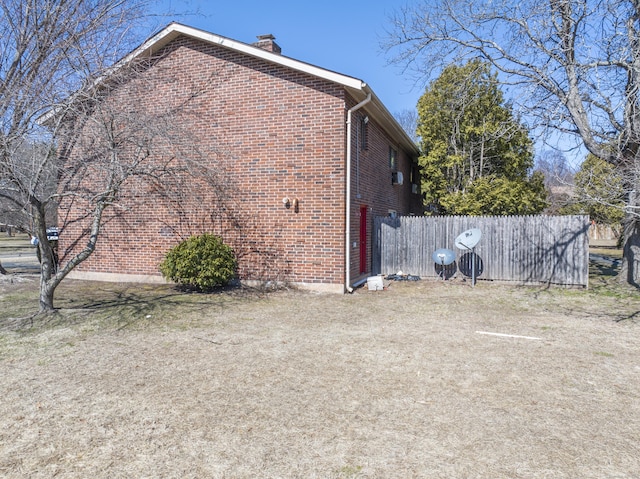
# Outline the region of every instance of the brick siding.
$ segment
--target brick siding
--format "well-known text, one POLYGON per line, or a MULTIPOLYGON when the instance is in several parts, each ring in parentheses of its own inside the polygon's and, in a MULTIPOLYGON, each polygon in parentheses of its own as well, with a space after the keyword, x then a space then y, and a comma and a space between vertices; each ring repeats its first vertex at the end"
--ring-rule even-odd
MULTIPOLYGON (((197 163, 203 173, 195 177, 177 174, 172 179, 172 189, 154 188, 152 183, 130 182, 120 207, 110 210, 95 253, 78 267, 78 271, 159 276, 158 266, 169 248, 191 235, 206 232, 220 234, 239 256, 239 274, 242 279, 274 280, 316 284, 341 284, 345 281, 344 265, 346 109, 356 104, 340 85, 211 44, 181 37, 169 44, 143 75, 140 86, 113 95, 109 101, 143 105, 148 111, 174 111, 171 121, 182 138, 181 152, 193 151, 192 164, 197 163), (289 205, 283 204, 283 198, 289 198, 289 205)), ((367 150, 362 150, 357 140, 360 121, 353 121, 351 240, 359 242, 359 209, 362 204, 370 207, 369 238, 374 215, 386 215, 391 208, 403 214, 420 212, 419 195, 412 194, 409 180, 412 161, 373 120, 368 123, 369 139, 367 150), (398 150, 398 169, 404 173, 405 184, 392 186, 387 152, 390 145, 398 150)), ((82 215, 82 203, 77 201, 60 206, 67 221, 60 239, 61 251, 69 256, 83 231, 81 223, 71 220, 82 215)), ((351 251, 351 278, 360 274, 358 248, 351 251)), ((354 116, 367 114, 364 108, 354 116)), ((155 150, 156 157, 168 157, 155 150)), ((369 253, 367 271, 372 263, 369 253)))

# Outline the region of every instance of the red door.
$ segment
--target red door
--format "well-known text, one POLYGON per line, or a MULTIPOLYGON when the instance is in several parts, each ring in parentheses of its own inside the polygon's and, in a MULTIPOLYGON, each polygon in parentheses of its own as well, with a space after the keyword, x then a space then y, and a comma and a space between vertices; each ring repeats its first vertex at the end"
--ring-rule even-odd
POLYGON ((360 234, 359 242, 360 246, 360 266, 359 271, 361 274, 367 272, 367 210, 367 206, 360 206, 360 234))

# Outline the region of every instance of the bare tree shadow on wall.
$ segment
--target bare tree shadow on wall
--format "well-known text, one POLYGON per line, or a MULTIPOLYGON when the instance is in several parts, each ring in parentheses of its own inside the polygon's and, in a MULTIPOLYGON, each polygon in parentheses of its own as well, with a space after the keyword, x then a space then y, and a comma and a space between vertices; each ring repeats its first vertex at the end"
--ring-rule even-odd
POLYGON ((529 284, 544 284, 547 288, 554 284, 568 286, 586 286, 588 281, 588 236, 589 225, 588 218, 584 217, 585 221, 578 227, 555 230, 548 224, 544 225, 537 235, 528 235, 526 251, 520 258, 522 270, 525 274, 523 280, 529 284))

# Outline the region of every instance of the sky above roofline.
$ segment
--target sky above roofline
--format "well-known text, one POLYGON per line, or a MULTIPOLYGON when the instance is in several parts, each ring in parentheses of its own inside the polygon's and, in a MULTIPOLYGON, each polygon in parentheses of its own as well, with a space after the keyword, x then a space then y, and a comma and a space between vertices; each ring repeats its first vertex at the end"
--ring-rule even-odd
MULTIPOLYGON (((148 31, 149 36, 174 21, 218 35, 249 44, 256 42, 258 35, 270 34, 274 35, 283 55, 366 82, 390 113, 397 118, 404 110, 416 111, 418 100, 424 91, 427 82, 416 83, 414 75, 403 72, 400 66, 390 64, 392 54, 383 51, 381 46, 391 25, 390 17, 407 5, 411 5, 415 0, 328 0, 309 2, 298 0, 274 0, 270 2, 251 0, 216 2, 204 0, 157 0, 156 5, 157 24, 154 31, 148 31)), ((548 141, 558 144, 573 167, 577 167, 584 157, 583 149, 570 150, 575 147, 573 138, 553 137, 548 141)), ((549 148, 540 140, 535 146, 539 153, 549 148)))
POLYGON ((245 43, 254 43, 258 35, 273 34, 284 55, 329 70, 363 80, 369 85, 391 113, 396 114, 405 110, 415 110, 418 99, 424 91, 407 76, 403 76, 399 68, 388 64, 389 57, 382 50, 380 45, 389 24, 388 17, 407 2, 394 0, 349 0, 345 1, 327 0, 321 2, 283 1, 264 2, 260 1, 212 2, 204 0, 162 0, 157 3, 158 29, 174 21, 245 43))

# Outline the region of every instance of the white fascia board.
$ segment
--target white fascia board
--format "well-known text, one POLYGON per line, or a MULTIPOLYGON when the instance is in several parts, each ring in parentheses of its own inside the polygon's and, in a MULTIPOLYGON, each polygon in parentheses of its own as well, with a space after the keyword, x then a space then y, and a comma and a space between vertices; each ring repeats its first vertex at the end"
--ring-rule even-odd
MULTIPOLYGON (((93 85, 99 84, 113 72, 138 57, 145 54, 151 54, 163 47, 180 35, 184 35, 193 38, 258 58, 344 86, 361 99, 371 92, 374 101, 372 102, 385 127, 389 129, 403 140, 402 143, 415 153, 417 149, 411 140, 366 82, 359 79, 328 70, 278 54, 270 52, 261 48, 181 24, 175 22, 170 24, 112 66, 102 75, 94 81, 93 85)), ((43 123, 56 114, 56 109, 42 116, 43 123)))
POLYGON ((152 51, 162 47, 179 34, 181 34, 245 54, 255 57, 330 81, 352 89, 363 90, 365 83, 361 80, 328 70, 275 53, 270 52, 261 48, 177 23, 173 23, 151 38, 121 61, 125 63, 146 51, 152 51))
MULTIPOLYGON (((208 43, 213 44, 248 55, 326 80, 356 91, 363 92, 367 85, 362 80, 328 70, 278 54, 270 52, 261 48, 181 24, 175 22, 170 24, 110 67, 91 83, 92 86, 98 85, 115 72, 140 56, 152 54, 165 46, 180 35, 184 35, 208 43)), ((42 123, 46 123, 60 109, 56 108, 41 117, 42 123)))
POLYGON ((123 64, 146 52, 153 52, 163 47, 179 35, 183 35, 245 54, 326 80, 346 87, 359 100, 363 99, 367 94, 371 93, 377 114, 381 116, 381 120, 384 126, 392 132, 408 150, 417 155, 418 151, 416 146, 366 82, 356 78, 345 75, 288 57, 265 50, 261 48, 202 30, 174 22, 152 37, 117 64, 123 64))

